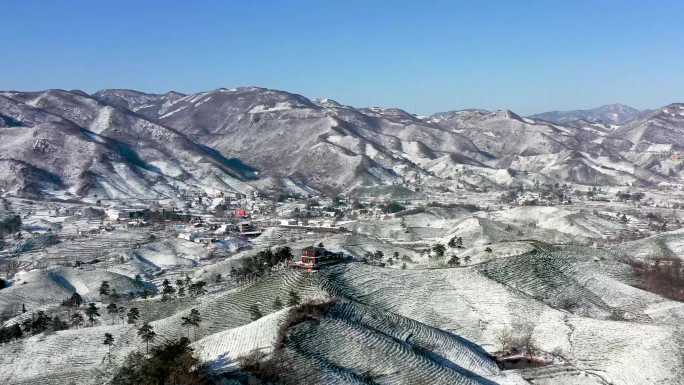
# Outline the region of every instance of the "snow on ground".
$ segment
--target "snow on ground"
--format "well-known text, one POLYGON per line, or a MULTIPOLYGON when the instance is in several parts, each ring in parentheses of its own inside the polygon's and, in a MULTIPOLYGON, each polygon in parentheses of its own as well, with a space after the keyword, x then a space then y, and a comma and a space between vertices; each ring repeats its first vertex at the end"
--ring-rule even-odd
POLYGON ((287 315, 290 308, 286 308, 261 318, 254 322, 218 333, 213 334, 191 344, 201 361, 211 363, 211 370, 217 372, 233 370, 237 367, 239 357, 247 355, 256 350, 268 355, 273 350, 276 340, 278 327, 283 318, 287 315))
POLYGON ((135 254, 146 262, 160 268, 168 266, 192 266, 198 263, 204 257, 209 253, 204 245, 176 238, 167 239, 150 243, 135 251, 135 254))

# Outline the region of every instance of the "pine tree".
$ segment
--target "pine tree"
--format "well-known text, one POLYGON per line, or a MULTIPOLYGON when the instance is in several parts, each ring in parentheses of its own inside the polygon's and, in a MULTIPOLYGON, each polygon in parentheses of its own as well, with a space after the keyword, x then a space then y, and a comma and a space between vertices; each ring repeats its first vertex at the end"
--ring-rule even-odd
POLYGON ((251 318, 253 321, 257 320, 263 316, 263 314, 259 308, 260 307, 256 304, 254 304, 250 306, 249 310, 251 317, 251 318))
POLYGON ((99 308, 94 304, 96 303, 89 303, 89 305, 85 312, 87 317, 91 324, 92 327, 95 323, 95 319, 100 316, 99 311, 98 313, 99 308))
POLYGON ((299 295, 296 291, 292 290, 289 293, 288 306, 296 306, 300 304, 301 300, 299 295))
POLYGON ((146 351, 149 355, 149 343, 155 339, 156 338, 156 334, 153 329, 151 325, 150 325, 146 323, 145 324, 141 326, 137 333, 140 338, 145 342, 146 342, 146 351))
POLYGON ((139 318, 140 316, 140 314, 138 308, 134 307, 133 307, 128 311, 127 316, 129 325, 130 324, 135 324, 139 318))
POLYGON ((192 323, 189 316, 187 317, 183 316, 185 317, 181 317, 182 322, 181 325, 182 326, 187 328, 187 331, 188 339, 190 339, 190 328, 192 327, 192 323))
POLYGON ((21 338, 23 335, 21 328, 18 324, 14 324, 10 329, 10 334, 12 338, 17 339, 21 338))
POLYGON ((104 335, 104 339, 103 344, 107 346, 108 346, 108 358, 110 364, 111 362, 111 347, 114 343, 114 337, 109 333, 105 333, 104 335))
POLYGON ((122 322, 122 324, 124 324, 126 316, 126 308, 122 306, 119 306, 118 309, 118 314, 119 318, 122 322))
POLYGON ((52 320, 51 327, 52 331, 57 331, 64 330, 68 328, 68 326, 65 322, 61 320, 59 316, 54 316, 52 320))
POLYGON ((99 291, 100 296, 109 296, 111 292, 111 288, 108 281, 103 281, 100 286, 99 291))
POLYGON ((169 299, 174 295, 176 291, 174 287, 172 286, 168 280, 169 279, 165 279, 162 284, 162 301, 165 301, 169 299))
POLYGON ((192 323, 192 324, 195 328, 195 336, 196 338, 197 331, 197 327, 198 329, 202 320, 200 313, 198 310, 193 308, 190 313, 190 319, 192 323))
POLYGON ((448 264, 451 267, 457 266, 460 266, 461 262, 460 263, 460 258, 457 256, 453 256, 449 259, 448 264))
POLYGON ((23 321, 22 322, 21 324, 23 332, 27 334, 31 334, 32 332, 33 319, 27 319, 23 321))
POLYGON ((39 311, 33 319, 31 326, 31 330, 33 334, 38 334, 43 332, 47 330, 51 322, 51 320, 44 311, 39 311))
POLYGON ((10 327, 10 338, 17 339, 18 339, 24 336, 24 333, 21 332, 21 326, 17 325, 19 324, 15 324, 11 326, 10 327))
POLYGON ((116 303, 111 302, 106 308, 107 312, 110 316, 112 319, 116 316, 114 315, 118 315, 118 307, 116 304, 116 303))
POLYGON ((112 301, 118 301, 120 298, 120 296, 116 289, 113 288, 112 287, 110 296, 109 296, 112 301))
POLYGON ((78 327, 82 326, 84 322, 84 318, 81 312, 75 312, 71 317, 70 321, 72 325, 73 326, 78 327))
POLYGON ((273 305, 274 310, 279 310, 283 308, 283 304, 278 295, 275 299, 273 305))
MULTIPOLYGON (((190 327, 198 328, 202 320, 200 314, 198 310, 193 308, 190 313, 187 317, 182 317, 182 326, 188 327, 188 339, 190 339, 190 327)), ((195 338, 197 333, 195 329, 195 338)))
POLYGON ((432 248, 432 251, 435 252, 436 256, 439 257, 443 257, 446 249, 445 248, 443 244, 437 243, 439 244, 435 244, 432 248))
POLYGON ((199 281, 194 283, 190 284, 189 289, 189 294, 194 297, 196 297, 207 293, 206 288, 205 290, 206 282, 202 281, 199 281))

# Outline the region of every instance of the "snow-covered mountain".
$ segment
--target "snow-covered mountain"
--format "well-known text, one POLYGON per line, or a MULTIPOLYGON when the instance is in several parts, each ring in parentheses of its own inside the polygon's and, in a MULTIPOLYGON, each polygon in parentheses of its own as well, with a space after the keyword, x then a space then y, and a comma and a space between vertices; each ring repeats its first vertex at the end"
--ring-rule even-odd
MULTIPOLYGON (((618 127, 588 117, 566 124, 552 123, 548 119, 526 118, 509 111, 462 110, 436 114, 424 119, 396 108, 353 108, 328 99, 312 101, 303 96, 287 92, 254 87, 220 89, 188 95, 178 93, 152 94, 129 90, 105 90, 89 95, 81 91, 0 92, 0 164, 1 188, 18 193, 35 194, 46 193, 115 197, 134 196, 155 197, 168 196, 184 189, 227 190, 275 189, 287 185, 333 193, 370 185, 398 184, 421 176, 457 180, 467 173, 472 183, 502 186, 537 179, 592 184, 599 180, 609 184, 658 183, 682 172, 678 165, 656 165, 644 155, 643 149, 676 150, 683 146, 684 117, 680 105, 674 104, 618 127)), ((614 118, 615 122, 628 120, 629 108, 620 108, 626 113, 614 118)))
POLYGON ((541 113, 530 116, 531 118, 544 120, 556 123, 563 124, 578 120, 583 120, 595 123, 614 124, 620 125, 645 116, 650 111, 641 111, 632 107, 622 104, 611 104, 592 109, 565 111, 553 111, 541 113))
POLYGON ((103 197, 144 196, 156 197, 172 194, 175 190, 197 184, 205 186, 227 184, 247 177, 231 161, 220 154, 190 140, 184 134, 145 119, 129 110, 105 104, 83 93, 58 90, 28 93, 6 92, 0 94, 0 111, 14 122, 2 130, 0 173, 4 189, 21 193, 34 194, 47 191, 69 193, 75 195, 98 195, 103 197))

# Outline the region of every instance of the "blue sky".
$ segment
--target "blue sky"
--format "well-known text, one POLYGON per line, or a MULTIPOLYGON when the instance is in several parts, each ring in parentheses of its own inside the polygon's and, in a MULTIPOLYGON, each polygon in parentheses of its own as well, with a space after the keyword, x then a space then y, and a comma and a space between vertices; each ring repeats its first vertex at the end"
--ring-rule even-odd
POLYGON ((0 0, 2 19, 0 74, 0 89, 33 90, 51 88, 80 89, 90 92, 105 88, 131 88, 152 92, 178 91, 190 92, 245 85, 255 85, 285 90, 311 97, 329 97, 354 106, 396 106, 418 114, 473 107, 492 109, 505 108, 524 114, 557 109, 586 108, 619 101, 639 108, 656 107, 684 99, 684 0, 502 1, 248 1, 186 1, 0 0))

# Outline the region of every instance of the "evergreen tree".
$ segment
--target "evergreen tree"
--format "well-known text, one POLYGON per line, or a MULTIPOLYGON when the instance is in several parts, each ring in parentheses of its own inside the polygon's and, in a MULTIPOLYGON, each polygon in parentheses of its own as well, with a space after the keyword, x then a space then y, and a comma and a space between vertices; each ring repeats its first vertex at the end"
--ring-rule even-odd
POLYGON ((206 288, 205 290, 206 282, 202 281, 199 281, 194 283, 190 284, 189 289, 189 294, 194 297, 196 297, 207 293, 206 288))
POLYGON ((103 281, 100 286, 99 291, 100 296, 109 296, 111 293, 111 289, 110 285, 108 281, 103 281))
POLYGON ((621 223, 625 224, 629 222, 629 220, 625 214, 623 213, 620 219, 621 223))
POLYGON ((31 319, 27 319, 23 321, 22 322, 21 324, 23 332, 27 334, 31 334, 32 332, 33 320, 31 319))
POLYGON ((300 296, 299 295, 296 291, 292 290, 289 293, 288 306, 296 306, 300 304, 301 300, 300 296))
POLYGON ((111 302, 106 308, 107 312, 110 316, 113 319, 117 314, 118 316, 118 307, 116 304, 116 303, 111 302))
MULTIPOLYGON (((182 317, 182 326, 184 326, 188 328, 188 340, 190 337, 190 329, 191 327, 198 328, 201 322, 201 318, 200 314, 198 310, 193 308, 192 310, 191 308, 190 314, 186 317, 182 317)), ((196 329, 195 331, 195 338, 196 336, 196 329)))
POLYGON ((160 346, 156 346, 151 349, 146 358, 144 354, 136 352, 131 353, 111 381, 111 385, 160 385, 173 384, 196 385, 207 385, 213 383, 200 361, 194 355, 189 341, 185 336, 177 340, 167 340, 160 346))
MULTIPOLYGON (((200 313, 198 310, 193 308, 190 313, 190 319, 195 329, 199 328, 200 324, 202 320, 200 313)), ((195 330, 196 334, 197 330, 195 330)))
POLYGON ((72 326, 78 327, 82 326, 84 322, 84 318, 81 312, 75 312, 71 317, 70 321, 72 326))
POLYGON ((453 256, 449 259, 448 264, 450 267, 459 266, 460 264, 460 258, 457 256, 453 256))
POLYGON ((91 324, 91 326, 93 326, 95 322, 96 318, 100 316, 99 312, 99 308, 97 307, 95 303, 89 303, 88 307, 85 312, 87 317, 91 324))
POLYGON ((119 306, 118 309, 118 314, 119 318, 122 322, 122 324, 124 324, 126 316, 126 308, 122 306, 119 306))
POLYGON ((23 334, 21 328, 18 324, 14 324, 14 325, 10 327, 10 336, 14 339, 18 339, 23 337, 23 334))
POLYGON ((165 301, 169 299, 174 295, 176 291, 174 287, 172 286, 168 280, 169 279, 165 279, 162 284, 162 301, 165 301))
POLYGON ((17 324, 15 324, 10 327, 10 329, 9 336, 13 339, 19 339, 23 337, 23 333, 20 326, 17 324))
POLYGON ((249 310, 251 317, 252 321, 257 320, 263 316, 263 314, 259 308, 260 307, 256 304, 254 304, 250 306, 249 310))
POLYGON ((281 301, 279 296, 276 296, 275 300, 274 301, 273 306, 274 310, 279 310, 283 308, 283 304, 281 301))
POLYGON ((155 339, 156 338, 156 334, 153 329, 151 325, 150 325, 146 323, 145 324, 141 326, 137 333, 140 338, 145 342, 146 342, 146 350, 149 355, 149 343, 155 339))
POLYGON ((108 358, 110 364, 111 362, 111 348, 114 343, 114 337, 109 333, 105 333, 104 335, 104 339, 103 344, 107 346, 108 348, 108 358))
POLYGON ((187 329, 187 338, 190 339, 190 328, 192 327, 192 323, 189 316, 183 316, 185 317, 181 317, 182 323, 181 321, 181 326, 186 327, 187 329))
POLYGON ((44 311, 38 311, 38 312, 32 321, 31 328, 31 332, 34 334, 38 334, 43 332, 48 329, 51 322, 51 320, 44 311))
POLYGON ((436 254, 437 257, 443 257, 446 250, 446 249, 443 244, 439 243, 437 244, 436 244, 432 247, 432 251, 436 254))
POLYGON ((51 329, 54 331, 58 331, 68 329, 68 324, 67 326, 66 322, 62 321, 59 316, 54 316, 51 323, 51 329))
POLYGON ((116 289, 112 288, 114 289, 111 289, 111 293, 110 296, 109 296, 112 301, 118 301, 120 298, 120 296, 116 289))
POLYGON ((128 311, 127 316, 129 325, 130 324, 135 324, 139 318, 141 316, 137 307, 133 307, 128 311))

